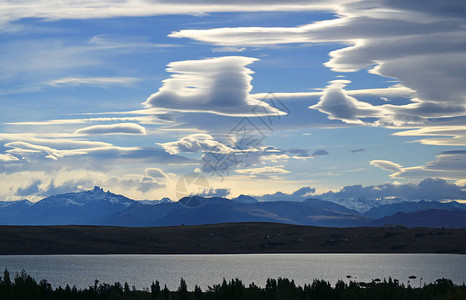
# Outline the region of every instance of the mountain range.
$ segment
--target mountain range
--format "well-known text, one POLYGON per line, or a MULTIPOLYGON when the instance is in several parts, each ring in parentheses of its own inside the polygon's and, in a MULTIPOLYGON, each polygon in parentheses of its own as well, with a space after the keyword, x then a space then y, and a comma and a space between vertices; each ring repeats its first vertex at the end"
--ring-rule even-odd
POLYGON ((466 227, 466 205, 456 202, 445 203, 433 201, 403 202, 381 205, 363 213, 334 202, 312 198, 300 202, 286 201, 260 202, 252 196, 244 195, 231 199, 216 197, 189 196, 174 202, 169 199, 137 201, 115 194, 96 186, 93 190, 51 196, 34 203, 27 200, 13 201, 0 201, 0 225, 107 225, 136 227, 211 224, 233 222, 271 222, 302 225, 333 227, 380 226, 392 224, 414 227, 466 227))
POLYGON ((367 216, 372 218, 377 219, 385 217, 390 216, 399 212, 410 213, 415 212, 434 209, 451 211, 456 210, 466 209, 466 206, 455 201, 445 203, 436 201, 426 201, 423 200, 419 201, 406 201, 378 206, 371 209, 364 213, 367 216))

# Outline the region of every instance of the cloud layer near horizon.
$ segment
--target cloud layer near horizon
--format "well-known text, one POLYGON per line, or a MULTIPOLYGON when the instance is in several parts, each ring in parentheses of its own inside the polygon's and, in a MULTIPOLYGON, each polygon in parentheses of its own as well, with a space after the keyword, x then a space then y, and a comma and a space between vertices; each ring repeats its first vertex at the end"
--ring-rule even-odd
POLYGON ((357 185, 345 186, 338 190, 324 193, 315 193, 315 188, 307 187, 300 188, 294 192, 290 193, 277 192, 273 194, 268 194, 253 196, 260 201, 302 201, 309 198, 314 198, 337 202, 343 205, 353 206, 353 201, 360 201, 361 205, 366 201, 377 201, 382 204, 393 202, 406 201, 417 201, 424 200, 433 201, 456 200, 466 200, 466 193, 464 186, 448 183, 446 180, 438 178, 427 178, 417 183, 388 183, 377 185, 367 185, 369 186, 357 185))
POLYGON ((427 178, 417 183, 388 183, 379 185, 365 186, 360 185, 346 186, 335 192, 330 192, 313 196, 327 200, 341 200, 341 203, 344 203, 345 199, 349 201, 354 199, 371 200, 377 200, 399 198, 397 199, 407 201, 428 200, 432 201, 453 200, 466 199, 466 191, 464 191, 464 186, 448 183, 446 180, 438 178, 427 178))

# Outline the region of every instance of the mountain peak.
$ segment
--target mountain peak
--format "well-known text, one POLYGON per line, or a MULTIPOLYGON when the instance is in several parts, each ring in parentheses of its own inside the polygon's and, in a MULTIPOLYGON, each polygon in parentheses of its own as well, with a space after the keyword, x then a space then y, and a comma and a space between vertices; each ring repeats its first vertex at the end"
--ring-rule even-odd
POLYGON ((26 199, 21 199, 23 200, 4 201, 0 201, 0 208, 3 207, 19 205, 24 205, 29 206, 33 205, 33 203, 26 199))
POLYGON ((255 203, 259 202, 258 200, 251 196, 242 194, 237 197, 232 199, 234 201, 241 203, 255 203))
POLYGON ((159 203, 172 203, 173 202, 170 198, 166 197, 165 197, 161 199, 159 203))
POLYGON ((93 190, 95 192, 105 192, 102 190, 104 189, 98 186, 95 186, 93 190))
POLYGON ((187 196, 182 198, 177 202, 180 204, 186 207, 196 207, 201 206, 207 202, 207 201, 212 198, 208 198, 201 196, 197 195, 193 195, 191 196, 187 196))

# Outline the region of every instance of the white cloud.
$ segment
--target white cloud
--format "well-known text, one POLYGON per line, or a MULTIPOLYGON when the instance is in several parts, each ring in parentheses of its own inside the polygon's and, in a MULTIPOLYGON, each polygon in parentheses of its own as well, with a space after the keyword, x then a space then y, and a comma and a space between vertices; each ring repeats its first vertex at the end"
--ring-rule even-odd
MULTIPOLYGON (((346 94, 357 98, 360 97, 370 96, 389 97, 408 97, 412 96, 415 91, 405 86, 398 84, 385 88, 356 89, 352 90, 346 90, 346 94)), ((273 93, 273 95, 281 99, 296 99, 301 98, 320 97, 324 95, 325 88, 321 91, 313 92, 293 92, 285 93, 281 92, 273 93)), ((252 94, 258 98, 264 98, 269 94, 263 93, 252 94)), ((344 81, 339 83, 344 84, 344 81)))
MULTIPOLYGON (((303 149, 297 149, 293 148, 293 149, 284 150, 283 152, 290 153, 294 159, 300 159, 304 160, 314 158, 318 156, 322 156, 329 155, 329 154, 326 150, 320 149, 313 151, 313 153, 311 155, 307 150, 303 149)), ((279 154, 282 155, 284 154, 279 154)))
MULTIPOLYGON (((355 124, 375 126, 391 126, 426 125, 430 124, 431 119, 438 118, 450 118, 464 115, 464 106, 455 104, 443 103, 445 104, 427 101, 417 98, 411 98, 411 103, 400 105, 387 104, 377 105, 362 101, 350 95, 349 91, 345 90, 345 86, 351 81, 338 79, 331 81, 321 94, 320 101, 316 104, 309 107, 311 109, 315 109, 323 113, 327 114, 329 119, 341 121, 348 124, 355 124)), ((357 95, 361 98, 377 95, 377 91, 384 92, 383 89, 377 89, 373 91, 368 90, 360 92, 354 89, 351 94, 357 95)), ((402 90, 394 91, 393 95, 406 95, 412 91, 403 87, 397 87, 402 90)), ((390 88, 384 90, 390 90, 390 88)))
POLYGON ((370 104, 365 102, 360 101, 353 97, 348 95, 344 89, 344 86, 350 82, 348 80, 337 80, 331 81, 329 86, 324 90, 323 94, 320 98, 320 101, 315 105, 309 107, 309 108, 318 110, 329 115, 328 118, 333 119, 340 120, 346 123, 355 124, 363 124, 364 122, 359 118, 376 117, 380 115, 379 110, 370 104))
MULTIPOLYGON (((153 164, 155 163, 177 165, 198 164, 198 160, 191 159, 178 155, 173 155, 160 148, 152 147, 121 147, 110 144, 106 144, 93 147, 84 141, 80 148, 80 143, 71 140, 63 144, 59 141, 49 140, 49 146, 45 146, 46 142, 39 144, 34 144, 29 142, 19 141, 6 142, 3 146, 5 150, 1 154, 0 174, 12 174, 25 171, 38 171, 40 170, 54 173, 63 168, 74 168, 77 166, 91 170, 103 171, 104 170, 125 169, 127 165, 134 164, 153 164), (52 147, 55 143, 59 148, 52 147)), ((44 139, 40 141, 48 141, 44 139)))
MULTIPOLYGON (((69 179, 65 181, 57 181, 57 183, 55 179, 49 179, 42 177, 29 178, 33 182, 27 182, 27 184, 16 189, 16 196, 25 197, 29 199, 39 200, 41 198, 59 194, 82 191, 86 187, 91 187, 94 183, 91 178, 75 178, 69 179)), ((29 174, 23 174, 27 176, 29 174)))
POLYGON ((145 194, 152 191, 165 188, 165 183, 161 181, 149 176, 145 176, 137 174, 131 174, 120 177, 111 177, 105 182, 105 186, 106 186, 113 190, 117 189, 120 190, 122 189, 126 191, 131 190, 135 191, 145 194))
POLYGON ((200 15, 212 12, 257 11, 288 11, 321 10, 335 7, 343 1, 336 0, 328 1, 320 0, 311 2, 302 0, 286 1, 265 1, 261 0, 247 1, 238 1, 234 3, 230 1, 217 1, 213 2, 199 1, 178 1, 156 0, 147 1, 131 0, 124 0, 116 2, 111 0, 97 1, 92 0, 76 1, 67 1, 57 4, 56 1, 48 0, 31 0, 21 1, 8 0, 0 2, 0 25, 3 25, 4 30, 8 30, 12 25, 8 26, 8 22, 24 18, 43 18, 52 20, 69 19, 78 19, 145 16, 162 15, 183 14, 200 15))
POLYGON ((232 47, 237 46, 249 46, 253 47, 295 43, 309 43, 313 41, 306 35, 307 28, 310 26, 300 26, 298 27, 248 27, 226 28, 220 28, 200 30, 182 30, 177 32, 173 32, 168 36, 175 38, 189 38, 215 45, 232 47))
POLYGON ((45 171, 23 171, 11 174, 0 174, 0 198, 7 200, 15 200, 27 198, 32 201, 36 201, 48 196, 65 193, 81 191, 91 189, 96 185, 100 186, 114 193, 121 194, 134 199, 153 199, 155 193, 159 197, 165 196, 163 191, 168 182, 166 179, 152 177, 139 174, 131 174, 123 175, 117 172, 110 177, 107 172, 99 170, 94 170, 75 168, 61 168, 52 173, 45 171))
MULTIPOLYGON (((442 33, 454 30, 459 30, 459 22, 447 22, 432 21, 428 23, 418 23, 411 20, 399 20, 395 14, 387 15, 383 18, 372 16, 363 16, 368 11, 354 9, 351 13, 347 12, 338 18, 330 20, 319 21, 310 24, 293 27, 237 27, 194 30, 184 30, 173 32, 168 36, 176 38, 188 38, 221 46, 273 46, 283 44, 310 43, 347 42, 355 45, 332 53, 335 58, 341 53, 367 45, 368 41, 372 39, 381 40, 397 37, 404 37, 416 35, 442 33), (378 35, 382 32, 386 33, 382 36, 378 35)), ((345 67, 344 71, 354 70, 354 67, 345 67)), ((381 3, 373 4, 383 7, 381 3)))
POLYGON ((179 165, 192 164, 198 161, 178 155, 172 155, 160 148, 152 147, 120 147, 114 146, 112 147, 106 147, 91 149, 86 152, 87 153, 82 154, 80 158, 88 158, 89 162, 98 161, 100 166, 116 161, 120 164, 149 163, 155 163, 179 165))
POLYGON ((171 77, 163 81, 163 85, 158 92, 151 95, 144 104, 147 107, 159 108, 189 112, 204 112, 229 116, 285 115, 285 113, 254 97, 249 93, 252 88, 250 75, 252 71, 245 67, 258 59, 249 57, 235 56, 174 62, 168 65, 167 71, 174 73, 171 77))
MULTIPOLYGON (((121 49, 126 49, 131 48, 135 49, 138 48, 142 49, 146 48, 153 51, 157 48, 169 48, 180 47, 183 45, 168 44, 152 43, 146 38, 135 36, 126 37, 122 36, 113 35, 105 34, 101 34, 94 36, 88 40, 88 44, 98 46, 98 49, 114 49, 112 50, 121 49)), ((127 77, 131 79, 134 77, 127 77)), ((137 80, 139 78, 134 78, 137 80)))
POLYGON ((287 170, 285 170, 283 165, 278 165, 280 166, 269 166, 257 168, 241 169, 236 170, 236 172, 241 174, 256 175, 266 175, 283 174, 287 174, 291 172, 287 170))
POLYGON ((138 124, 132 123, 119 123, 121 124, 101 125, 96 125, 83 128, 79 129, 74 132, 75 135, 103 135, 116 134, 139 135, 145 135, 146 131, 144 127, 138 124))
POLYGON ((224 154, 227 154, 234 151, 233 149, 217 141, 211 136, 207 134, 195 134, 184 137, 179 140, 174 142, 158 143, 161 147, 165 149, 168 153, 172 154, 176 154, 182 152, 204 152, 206 151, 224 154))
MULTIPOLYGON (((225 154, 207 151, 201 156, 201 168, 202 172, 210 173, 223 176, 228 176, 232 172, 236 170, 242 170, 243 173, 248 172, 243 170, 250 170, 252 173, 254 169, 248 169, 253 166, 262 165, 269 163, 276 163, 285 164, 290 157, 286 154, 285 151, 272 146, 258 146, 245 149, 241 149, 233 148, 235 151, 225 154)), ((256 168, 260 171, 263 168, 256 168)), ((268 169, 271 171, 274 169, 268 169)))
POLYGON ((76 139, 72 134, 50 133, 0 133, 0 140, 3 140, 3 143, 13 142, 17 142, 19 141, 37 145, 47 146, 53 148, 61 150, 72 149, 83 149, 92 148, 109 147, 113 145, 107 142, 97 141, 92 141, 76 139))
MULTIPOLYGON (((85 118, 73 119, 60 119, 40 121, 32 121, 18 122, 4 123, 10 125, 38 126, 49 125, 63 125, 82 124, 96 122, 110 122, 133 121, 139 122, 145 124, 156 124, 165 118, 169 114, 161 113, 157 114, 155 113, 150 116, 138 116, 134 117, 130 116, 106 117, 85 118)), ((152 113, 148 111, 139 111, 135 112, 129 111, 131 112, 124 112, 124 114, 132 115, 133 114, 144 114, 148 115, 152 113)), ((118 114, 116 113, 99 113, 102 114, 118 114)))
POLYGON ((219 52, 242 52, 246 50, 246 48, 242 47, 243 48, 233 47, 217 47, 212 49, 212 52, 216 53, 219 52))
POLYGON ((427 136, 430 138, 425 138, 415 141, 427 145, 437 145, 460 146, 466 146, 466 126, 457 126, 454 125, 450 126, 435 126, 425 127, 398 132, 393 134, 399 136, 427 136))
POLYGON ((445 151, 436 156, 436 159, 420 166, 404 167, 396 163, 389 161, 372 161, 371 164, 377 167, 393 172, 390 176, 391 178, 404 179, 422 179, 428 177, 436 177, 451 180, 462 181, 466 176, 466 151, 462 150, 454 150, 452 151, 445 151))
POLYGON ((25 142, 17 141, 19 142, 10 142, 5 144, 4 147, 13 149, 7 150, 5 151, 10 155, 12 154, 28 161, 44 158, 55 160, 62 158, 67 155, 72 155, 78 153, 76 150, 58 150, 47 146, 37 145, 25 142))
POLYGON ((315 197, 327 200, 340 202, 343 205, 352 203, 349 200, 356 199, 374 200, 380 202, 378 199, 389 199, 398 198, 405 201, 428 200, 438 201, 450 199, 466 199, 466 193, 461 186, 449 183, 443 179, 435 178, 426 178, 418 183, 387 183, 374 186, 364 186, 360 185, 346 186, 335 192, 329 192, 313 196, 315 197))
POLYGON ((16 157, 10 154, 0 154, 0 162, 8 162, 17 161, 20 160, 16 157))
POLYGON ((139 78, 131 77, 67 77, 65 78, 57 79, 47 82, 48 85, 60 87, 60 86, 75 85, 94 85, 98 86, 121 85, 130 85, 140 80, 139 78))
POLYGON ((272 146, 250 145, 250 147, 244 149, 233 143, 231 146, 216 140, 210 135, 206 134, 194 134, 182 138, 174 142, 159 143, 168 153, 173 154, 195 152, 202 152, 200 163, 200 167, 197 172, 205 172, 219 175, 220 173, 227 176, 234 171, 243 174, 255 175, 278 172, 283 174, 290 172, 280 168, 284 166, 273 167, 247 168, 256 165, 263 165, 267 162, 272 163, 284 163, 291 157, 286 154, 288 152, 294 154, 295 158, 314 157, 317 155, 322 155, 329 154, 324 150, 318 150, 311 156, 304 150, 297 149, 287 150, 278 149, 272 146))
POLYGON ((369 118, 375 116, 380 119, 379 124, 426 124, 430 119, 447 118, 462 116, 466 113, 466 76, 463 71, 466 67, 466 33, 463 27, 463 19, 458 16, 465 10, 461 0, 438 3, 433 1, 404 4, 399 1, 388 1, 369 0, 342 4, 337 8, 338 18, 295 27, 260 27, 218 28, 202 30, 183 30, 173 33, 169 36, 179 38, 189 38, 220 46, 238 47, 251 46, 273 46, 281 44, 304 43, 342 43, 349 45, 330 53, 331 59, 324 65, 338 72, 353 72, 363 69, 370 69, 371 73, 397 79, 405 86, 413 91, 410 105, 389 105, 374 107, 339 91, 334 91, 323 99, 321 105, 315 107, 329 114, 330 118, 339 119, 347 123, 363 124, 362 118, 369 118))
POLYGON ((311 196, 316 190, 315 188, 307 187, 303 187, 291 193, 287 193, 281 192, 279 191, 273 194, 266 194, 258 196, 253 196, 257 199, 262 202, 275 201, 302 201, 311 196))
POLYGON ((156 179, 166 179, 170 177, 161 169, 159 168, 146 168, 145 171, 146 175, 152 177, 156 179))
POLYGON ((203 197, 221 197, 223 198, 227 197, 230 193, 230 189, 226 188, 215 188, 211 187, 208 189, 206 189, 199 193, 198 195, 202 196, 203 197))
POLYGON ((396 172, 398 172, 402 170, 402 166, 396 163, 390 161, 384 160, 373 160, 369 162, 372 165, 387 171, 396 172))
POLYGON ((7 200, 17 200, 26 198, 32 201, 36 201, 48 196, 61 193, 72 192, 76 192, 85 189, 90 189, 96 184, 102 182, 106 175, 102 173, 76 168, 72 169, 59 169, 52 173, 43 170, 39 171, 22 171, 10 174, 5 174, 0 172, 0 198, 7 200))

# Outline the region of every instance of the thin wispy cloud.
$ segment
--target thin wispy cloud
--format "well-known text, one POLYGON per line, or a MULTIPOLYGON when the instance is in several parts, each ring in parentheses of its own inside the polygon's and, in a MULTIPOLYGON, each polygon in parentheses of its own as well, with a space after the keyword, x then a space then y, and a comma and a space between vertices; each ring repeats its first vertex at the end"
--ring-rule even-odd
POLYGON ((435 160, 430 161, 423 165, 418 166, 404 167, 394 162, 388 161, 374 161, 370 162, 375 166, 391 172, 390 177, 398 179, 420 179, 428 177, 437 177, 456 181, 460 184, 464 184, 466 176, 466 151, 462 150, 452 150, 450 151, 445 151, 436 156, 435 160))
POLYGON ((97 3, 94 1, 70 1, 57 6, 55 2, 50 0, 30 1, 23 1, 19 2, 10 0, 2 3, 0 9, 4 26, 12 21, 24 18, 37 18, 53 20, 68 19, 106 18, 123 17, 141 17, 177 14, 200 15, 212 12, 223 12, 240 11, 244 12, 265 11, 287 11, 320 10, 330 7, 336 7, 341 1, 314 1, 311 3, 302 0, 288 1, 284 3, 280 1, 266 2, 262 0, 244 1, 235 4, 230 2, 220 1, 214 4, 201 1, 165 1, 161 0, 148 2, 141 2, 129 0, 121 1, 117 5, 112 1, 101 1, 97 3))
POLYGON ((140 135, 145 135, 146 131, 144 127, 138 124, 130 123, 119 123, 121 124, 101 125, 96 125, 83 128, 77 130, 73 133, 79 135, 102 135, 117 134, 140 135))
POLYGON ((108 86, 117 84, 122 85, 131 85, 136 82, 142 79, 139 78, 128 77, 68 77, 54 80, 47 82, 48 85, 57 87, 70 85, 74 86, 81 85, 108 86))
POLYGON ((438 145, 461 146, 466 146, 466 126, 458 125, 452 125, 450 126, 432 126, 424 127, 417 129, 413 129, 397 132, 393 134, 398 136, 421 137, 427 137, 415 141, 427 145, 438 145))
POLYGON ((284 170, 284 166, 280 165, 281 166, 271 166, 256 168, 244 169, 240 169, 236 170, 236 172, 241 174, 256 175, 265 175, 280 174, 284 174, 291 173, 285 169, 284 170))

